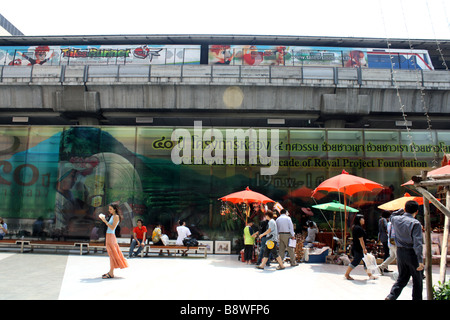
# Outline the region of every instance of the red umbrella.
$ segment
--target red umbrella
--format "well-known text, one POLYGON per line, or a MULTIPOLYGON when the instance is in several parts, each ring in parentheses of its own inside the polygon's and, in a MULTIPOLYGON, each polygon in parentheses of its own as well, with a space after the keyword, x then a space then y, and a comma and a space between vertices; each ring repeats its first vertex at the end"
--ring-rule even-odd
POLYGON ((228 201, 234 203, 234 204, 243 203, 247 204, 247 211, 245 214, 246 216, 245 219, 246 222, 250 211, 250 207, 248 205, 255 202, 265 204, 269 202, 276 202, 271 199, 257 192, 250 190, 248 186, 245 190, 233 193, 220 198, 218 199, 224 201, 222 202, 226 202, 228 201))
MULTIPOLYGON (((322 182, 313 192, 312 197, 315 197, 318 191, 339 192, 344 194, 344 206, 346 206, 346 196, 354 194, 361 191, 372 191, 376 189, 381 189, 384 187, 382 185, 373 181, 360 177, 352 175, 347 172, 344 169, 341 174, 328 179, 322 182)), ((344 249, 346 244, 347 220, 347 210, 345 210, 345 220, 344 243, 344 249)))
POLYGON ((229 201, 235 203, 239 203, 244 202, 248 203, 255 202, 259 202, 264 204, 270 202, 276 202, 271 199, 257 192, 250 190, 248 186, 245 190, 233 193, 220 198, 218 199, 224 201, 229 201))
POLYGON ((312 197, 314 197, 318 191, 325 191, 332 192, 332 191, 345 193, 343 194, 347 195, 352 195, 358 192, 363 191, 372 191, 379 188, 382 189, 383 187, 382 185, 373 181, 360 177, 352 175, 347 172, 344 169, 341 174, 328 179, 321 183, 313 192, 312 197))
MULTIPOLYGON (((430 177, 434 175, 446 174, 450 174, 450 165, 445 165, 445 166, 435 169, 427 173, 427 177, 430 177)), ((409 180, 409 181, 401 185, 403 186, 407 185, 411 185, 415 183, 411 180, 409 180)))
MULTIPOLYGON (((311 200, 311 197, 314 190, 311 189, 306 187, 307 186, 303 186, 299 188, 294 190, 284 197, 284 199, 295 198, 300 198, 305 201, 311 200)), ((325 197, 325 194, 317 194, 315 198, 318 200, 319 200, 319 198, 325 197)))

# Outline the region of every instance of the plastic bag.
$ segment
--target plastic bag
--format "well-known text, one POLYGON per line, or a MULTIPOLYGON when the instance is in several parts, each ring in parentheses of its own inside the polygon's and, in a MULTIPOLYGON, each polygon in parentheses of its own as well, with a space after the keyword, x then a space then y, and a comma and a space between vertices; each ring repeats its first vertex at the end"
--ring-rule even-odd
POLYGON ((369 253, 364 255, 363 260, 367 268, 373 276, 374 275, 379 273, 377 264, 376 259, 372 254, 369 253))
POLYGON ((165 234, 164 233, 161 237, 161 240, 162 242, 165 246, 169 244, 169 239, 167 235, 165 234))

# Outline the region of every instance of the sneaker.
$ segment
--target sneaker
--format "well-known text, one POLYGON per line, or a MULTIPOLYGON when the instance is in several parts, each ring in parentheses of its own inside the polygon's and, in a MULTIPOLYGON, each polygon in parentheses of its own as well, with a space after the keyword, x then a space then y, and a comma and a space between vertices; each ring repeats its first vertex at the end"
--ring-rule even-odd
POLYGON ((381 275, 384 275, 383 270, 379 267, 378 266, 378 270, 381 275))
POLYGON ((385 273, 390 273, 394 271, 388 270, 387 268, 382 271, 385 273))

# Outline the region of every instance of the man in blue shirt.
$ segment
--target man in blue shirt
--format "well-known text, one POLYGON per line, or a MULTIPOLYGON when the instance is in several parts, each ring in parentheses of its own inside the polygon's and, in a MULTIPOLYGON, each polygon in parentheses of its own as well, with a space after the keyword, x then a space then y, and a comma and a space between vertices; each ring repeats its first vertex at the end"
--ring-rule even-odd
POLYGON ((395 232, 395 243, 397 246, 397 263, 399 275, 397 280, 394 284, 385 300, 396 300, 409 281, 411 276, 413 279, 412 300, 422 300, 423 282, 423 271, 424 267, 423 260, 423 244, 422 227, 419 221, 415 218, 418 212, 419 204, 414 201, 408 201, 405 205, 405 214, 398 216, 394 216, 390 219, 395 232))

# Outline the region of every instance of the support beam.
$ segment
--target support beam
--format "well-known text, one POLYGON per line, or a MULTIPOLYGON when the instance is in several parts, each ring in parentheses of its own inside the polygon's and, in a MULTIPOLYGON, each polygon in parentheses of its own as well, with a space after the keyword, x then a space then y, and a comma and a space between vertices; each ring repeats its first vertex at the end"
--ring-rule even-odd
POLYGON ((416 190, 420 192, 424 197, 425 198, 431 202, 443 213, 448 217, 450 217, 450 210, 447 208, 440 202, 427 190, 422 187, 415 185, 416 190))
MULTIPOLYGON (((441 250, 440 271, 440 281, 441 283, 445 283, 446 276, 447 258, 448 244, 449 230, 450 226, 449 224, 450 218, 447 216, 445 216, 444 229, 443 233, 443 237, 441 245, 441 250)), ((447 208, 450 208, 450 191, 449 187, 446 187, 446 204, 447 208)))
MULTIPOLYGON (((429 202, 424 194, 423 199, 424 214, 425 232, 425 245, 426 249, 425 268, 426 282, 427 300, 433 300, 432 272, 432 263, 431 240, 431 226, 430 211, 429 202)), ((427 171, 422 171, 421 176, 424 181, 427 176, 427 171)), ((427 190, 423 189, 423 190, 428 192, 427 190)))
POLYGON ((432 263, 431 240, 431 228, 430 213, 429 202, 424 196, 424 205, 423 203, 424 211, 425 233, 425 243, 426 251, 425 264, 426 286, 427 296, 427 300, 433 300, 432 274, 432 263))

